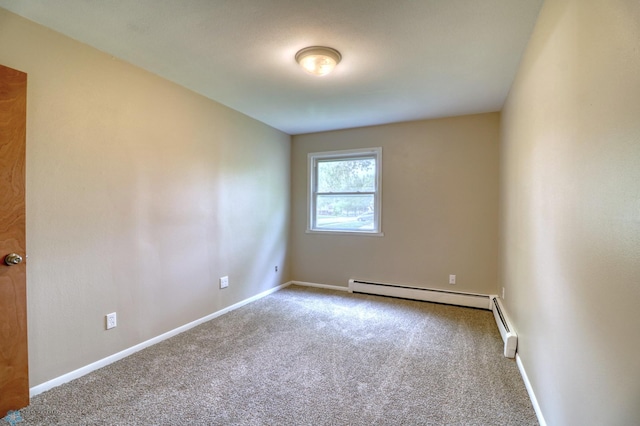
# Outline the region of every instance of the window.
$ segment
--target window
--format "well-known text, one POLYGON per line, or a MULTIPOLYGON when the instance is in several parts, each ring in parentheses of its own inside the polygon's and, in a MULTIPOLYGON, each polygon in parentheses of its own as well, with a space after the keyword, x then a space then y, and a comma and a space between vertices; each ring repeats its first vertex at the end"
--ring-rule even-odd
POLYGON ((308 232, 355 233, 381 235, 381 171, 382 151, 380 147, 367 149, 314 153, 308 154, 309 176, 309 191, 308 232))

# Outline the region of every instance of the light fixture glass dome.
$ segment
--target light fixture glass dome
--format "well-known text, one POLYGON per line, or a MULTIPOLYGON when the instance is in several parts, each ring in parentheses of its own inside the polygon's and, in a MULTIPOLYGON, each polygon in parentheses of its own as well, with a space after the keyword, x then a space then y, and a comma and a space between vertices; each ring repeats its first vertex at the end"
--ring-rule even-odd
POLYGON ((336 50, 332 48, 319 46, 312 46, 299 50, 295 56, 296 61, 302 66, 304 70, 313 75, 322 76, 330 73, 341 60, 341 54, 336 50))

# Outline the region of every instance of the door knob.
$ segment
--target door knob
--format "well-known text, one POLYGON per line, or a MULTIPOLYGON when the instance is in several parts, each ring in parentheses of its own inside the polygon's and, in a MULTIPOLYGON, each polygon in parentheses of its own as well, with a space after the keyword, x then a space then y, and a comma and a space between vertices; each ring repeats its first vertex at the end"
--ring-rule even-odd
POLYGON ((11 266, 16 265, 22 262, 23 258, 19 255, 15 253, 12 253, 5 256, 4 261, 6 265, 11 266))

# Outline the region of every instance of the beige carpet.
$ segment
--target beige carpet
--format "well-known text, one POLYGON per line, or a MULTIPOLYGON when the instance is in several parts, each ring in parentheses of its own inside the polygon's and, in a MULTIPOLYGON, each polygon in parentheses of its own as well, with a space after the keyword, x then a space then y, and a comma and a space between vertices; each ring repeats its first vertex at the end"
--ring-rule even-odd
POLYGON ((21 411, 22 425, 534 425, 537 421, 515 362, 502 356, 502 343, 491 313, 487 311, 397 299, 291 286, 88 375, 35 397, 30 406, 21 411))

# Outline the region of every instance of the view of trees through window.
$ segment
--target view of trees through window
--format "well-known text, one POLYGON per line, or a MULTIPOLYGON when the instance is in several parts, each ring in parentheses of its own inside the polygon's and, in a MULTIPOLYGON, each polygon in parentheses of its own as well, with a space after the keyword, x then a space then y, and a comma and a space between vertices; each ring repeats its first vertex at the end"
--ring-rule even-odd
POLYGON ((317 162, 317 168, 316 227, 321 229, 368 230, 374 230, 374 194, 376 190, 376 164, 374 158, 357 159, 323 160, 317 162))

